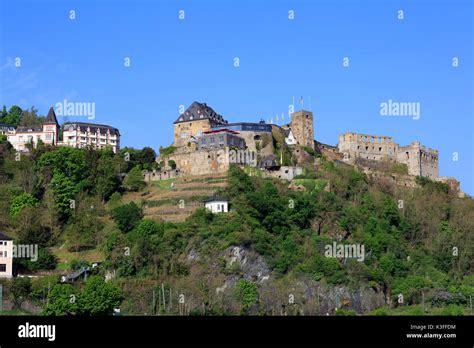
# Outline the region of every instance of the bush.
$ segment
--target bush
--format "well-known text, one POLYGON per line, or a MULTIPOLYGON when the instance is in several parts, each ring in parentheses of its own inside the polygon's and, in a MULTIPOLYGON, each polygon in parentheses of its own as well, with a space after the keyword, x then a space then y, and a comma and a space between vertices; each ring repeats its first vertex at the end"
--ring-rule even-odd
POLYGON ((31 291, 31 282, 30 278, 24 277, 20 278, 16 278, 14 279, 10 289, 12 301, 17 309, 20 309, 23 301, 26 300, 29 295, 31 291))
POLYGON ((56 268, 58 261, 57 257, 53 254, 46 248, 41 247, 38 252, 38 256, 36 262, 29 259, 24 261, 20 262, 24 267, 32 271, 49 270, 53 270, 56 268))
POLYGON ((236 283, 235 290, 235 294, 240 303, 242 307, 242 313, 247 314, 252 306, 257 302, 258 298, 258 294, 257 285, 254 283, 245 279, 241 279, 236 283))
POLYGON ((17 196, 13 198, 11 203, 10 210, 10 214, 12 217, 16 217, 21 210, 26 207, 34 207, 38 205, 38 200, 37 200, 31 195, 27 193, 22 193, 17 196))
POLYGON ((142 217, 142 209, 138 206, 137 206, 135 202, 131 202, 124 205, 122 205, 112 210, 112 216, 118 227, 122 232, 128 232, 132 230, 136 226, 137 226, 142 217))
POLYGON ((126 189, 130 191, 139 191, 144 188, 146 184, 143 178, 142 172, 140 168, 140 166, 135 166, 135 167, 131 169, 124 180, 123 184, 126 189))

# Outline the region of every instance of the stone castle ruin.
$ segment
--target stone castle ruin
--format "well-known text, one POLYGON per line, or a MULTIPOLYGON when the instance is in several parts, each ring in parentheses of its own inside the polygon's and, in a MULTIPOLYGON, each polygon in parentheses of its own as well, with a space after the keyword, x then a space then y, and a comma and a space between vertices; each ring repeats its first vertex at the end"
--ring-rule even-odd
POLYGON ((393 137, 381 136, 375 136, 363 134, 351 133, 344 133, 339 136, 338 148, 339 152, 343 154, 343 160, 349 163, 354 163, 359 158, 380 161, 394 162, 399 163, 406 164, 408 169, 408 174, 414 176, 423 176, 434 180, 439 177, 438 160, 438 151, 421 145, 420 142, 413 142, 407 146, 401 146, 393 141, 393 137))
POLYGON ((174 121, 174 139, 171 152, 157 158, 158 162, 167 163, 174 162, 174 168, 164 167, 161 173, 146 173, 148 181, 191 175, 203 175, 226 172, 232 163, 244 166, 258 167, 266 176, 290 180, 296 175, 301 174, 303 166, 310 164, 311 154, 319 153, 330 160, 356 166, 371 174, 380 174, 380 168, 386 165, 402 164, 406 166, 406 175, 403 179, 404 186, 416 186, 414 178, 420 176, 447 183, 453 190, 460 192, 459 183, 453 178, 439 176, 438 151, 424 146, 417 141, 405 146, 395 143, 392 137, 361 134, 351 132, 340 134, 337 147, 321 143, 314 139, 313 112, 304 110, 291 113, 291 123, 281 126, 260 121, 255 123, 249 122, 230 123, 205 103, 194 102, 174 121), (291 153, 291 166, 283 164, 283 147, 291 153))

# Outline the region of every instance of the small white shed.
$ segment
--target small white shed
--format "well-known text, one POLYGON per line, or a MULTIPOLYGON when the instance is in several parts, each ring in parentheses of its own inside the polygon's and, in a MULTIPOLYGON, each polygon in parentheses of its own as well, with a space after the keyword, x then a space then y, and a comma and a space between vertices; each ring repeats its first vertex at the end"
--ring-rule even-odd
POLYGON ((206 209, 207 209, 213 213, 219 213, 228 212, 228 200, 224 198, 218 197, 214 197, 210 198, 205 201, 205 205, 206 209))

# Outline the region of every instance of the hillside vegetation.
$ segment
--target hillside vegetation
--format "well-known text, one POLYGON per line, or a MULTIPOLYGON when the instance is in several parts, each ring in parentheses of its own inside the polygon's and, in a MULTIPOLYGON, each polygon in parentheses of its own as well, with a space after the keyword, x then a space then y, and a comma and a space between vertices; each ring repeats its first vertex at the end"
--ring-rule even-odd
POLYGON ((31 301, 45 314, 104 314, 119 306, 124 314, 267 315, 293 314, 336 315, 372 314, 377 315, 431 314, 454 315, 471 314, 470 303, 474 290, 473 260, 474 200, 456 198, 445 185, 419 178, 419 189, 396 188, 382 179, 372 179, 357 170, 322 159, 319 168, 309 168, 295 182, 302 190, 290 190, 288 182, 249 176, 241 169, 233 166, 227 176, 144 183, 140 169, 155 167, 153 150, 146 148, 142 150, 124 149, 118 155, 108 151, 40 146, 17 160, 14 150, 4 141, 0 146, 0 230, 14 238, 17 244, 39 244, 40 255, 37 261, 14 259, 21 273, 35 273, 42 276, 33 280, 18 278, 5 284, 6 294, 20 310, 24 301, 31 301), (59 275, 89 265, 93 261, 101 263, 87 282, 79 281, 72 284, 59 284, 59 275), (325 251, 332 243, 364 246, 363 258, 329 257, 325 251), (226 214, 211 214, 202 207, 203 198, 215 194, 229 198, 231 211, 226 214), (78 302, 63 301, 72 294, 77 295, 78 302), (93 306, 97 301, 105 304, 98 309, 93 306), (113 279, 109 282, 103 282, 106 274, 113 279))

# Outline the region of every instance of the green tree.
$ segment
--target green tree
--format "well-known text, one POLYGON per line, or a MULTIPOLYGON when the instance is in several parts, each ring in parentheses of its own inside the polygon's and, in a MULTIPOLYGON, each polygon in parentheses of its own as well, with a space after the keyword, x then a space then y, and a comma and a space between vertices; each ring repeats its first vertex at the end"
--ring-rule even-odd
POLYGON ((79 291, 75 289, 72 285, 68 284, 57 284, 52 287, 47 299, 47 304, 43 312, 43 315, 54 316, 73 315, 78 313, 78 303, 79 291))
POLYGON ((127 175, 125 179, 124 180, 124 186, 127 190, 132 191, 139 191, 144 188, 146 184, 143 179, 143 176, 141 170, 139 166, 135 166, 127 175))
POLYGON ((54 195, 55 204, 58 215, 61 220, 66 220, 71 215, 72 209, 75 204, 73 200, 76 193, 76 188, 73 181, 63 173, 59 171, 55 171, 52 179, 50 183, 51 188, 54 195))
POLYGON ((253 305, 257 304, 259 294, 258 293, 257 285, 250 281, 245 279, 241 279, 236 283, 235 288, 235 295, 239 301, 242 307, 242 313, 247 314, 253 305))
POLYGON ((79 311, 81 315, 108 315, 113 313, 113 309, 119 307, 123 299, 120 289, 109 282, 105 282, 103 278, 98 276, 91 276, 87 281, 84 289, 78 300, 79 311))
POLYGON ((21 278, 15 278, 12 283, 10 290, 12 300, 16 308, 21 308, 21 306, 22 302, 26 300, 31 291, 31 280, 27 277, 23 277, 21 278))
POLYGON ((38 258, 34 261, 29 259, 27 260, 21 260, 20 262, 23 266, 29 270, 33 271, 48 270, 53 270, 56 268, 58 261, 57 257, 53 254, 45 247, 40 247, 38 251, 38 258))
POLYGON ((38 200, 36 199, 31 195, 27 193, 21 193, 13 198, 10 207, 10 214, 12 217, 16 217, 21 210, 26 207, 34 207, 38 205, 38 200))
POLYGON ((23 110, 19 107, 15 105, 10 108, 6 114, 5 113, 6 110, 5 105, 2 112, 2 116, 0 120, 1 123, 3 123, 15 126, 15 127, 19 125, 21 120, 21 117, 23 110))
POLYGON ((112 210, 112 216, 118 227, 122 232, 129 232, 138 224, 142 217, 142 209, 133 201, 127 204, 122 205, 112 210))
POLYGON ((98 166, 97 170, 98 174, 96 186, 96 191, 102 201, 106 201, 113 193, 119 190, 120 186, 120 181, 118 178, 118 174, 113 158, 108 156, 102 156, 99 160, 98 166))

